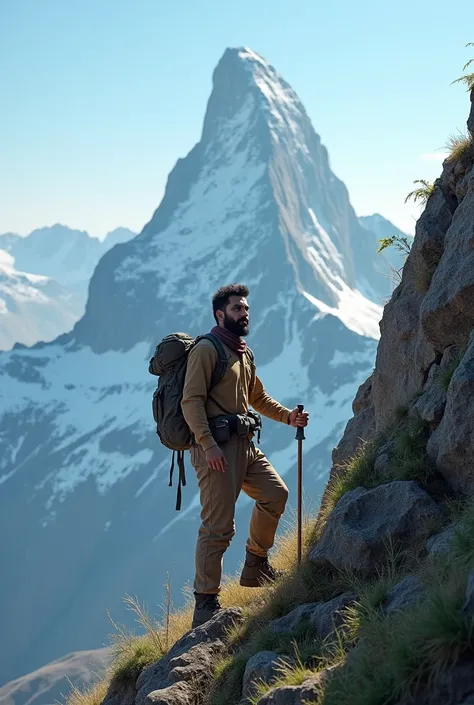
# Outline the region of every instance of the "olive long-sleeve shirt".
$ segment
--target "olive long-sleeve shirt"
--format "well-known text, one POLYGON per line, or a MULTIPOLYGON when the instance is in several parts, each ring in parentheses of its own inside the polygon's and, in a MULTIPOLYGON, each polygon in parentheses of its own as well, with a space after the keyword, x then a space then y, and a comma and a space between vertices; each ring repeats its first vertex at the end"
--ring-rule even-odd
POLYGON ((223 378, 212 390, 209 399, 208 392, 213 371, 217 363, 217 352, 212 342, 207 340, 202 340, 193 349, 189 355, 181 405, 184 417, 196 440, 205 452, 216 444, 209 427, 208 419, 222 414, 224 409, 227 414, 247 414, 251 405, 256 412, 273 420, 288 424, 290 411, 268 395, 256 373, 255 366, 246 354, 242 359, 228 347, 224 346, 228 359, 227 371, 223 378))

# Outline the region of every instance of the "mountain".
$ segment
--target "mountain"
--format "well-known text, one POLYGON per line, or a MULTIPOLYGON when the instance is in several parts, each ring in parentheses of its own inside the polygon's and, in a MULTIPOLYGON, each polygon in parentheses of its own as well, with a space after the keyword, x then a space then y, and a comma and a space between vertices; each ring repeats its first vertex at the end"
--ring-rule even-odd
POLYGON ((58 336, 71 330, 84 312, 90 278, 98 261, 107 250, 134 237, 135 233, 125 228, 118 228, 108 234, 103 241, 90 237, 85 231, 75 231, 59 224, 52 227, 36 230, 24 238, 11 232, 0 235, 0 350, 9 350, 16 343, 31 345, 39 341, 51 341, 58 336))
POLYGON ((56 225, 35 230, 25 237, 10 233, 0 235, 0 249, 4 249, 14 257, 17 268, 30 273, 49 277, 82 296, 86 301, 88 284, 97 263, 103 254, 113 246, 133 238, 137 234, 125 228, 118 228, 107 234, 103 241, 89 236, 87 232, 71 229, 63 225, 56 225))
MULTIPOLYGON (((200 142, 171 170, 162 203, 137 237, 104 253, 92 275, 85 313, 73 330, 51 343, 16 349, 0 355, 0 512, 3 536, 15 537, 0 547, 0 564, 6 568, 0 586, 1 624, 9 636, 8 651, 2 659, 0 680, 10 680, 72 650, 102 646, 110 630, 107 609, 116 621, 133 626, 133 618, 121 602, 125 594, 137 595, 154 612, 162 599, 166 575, 170 571, 174 601, 179 604, 182 584, 192 579, 195 541, 199 520, 199 502, 190 462, 181 513, 174 511, 174 489, 167 488, 170 455, 157 441, 151 414, 151 396, 157 380, 148 374, 148 361, 158 340, 171 331, 203 332, 214 325, 209 304, 213 291, 226 282, 242 280, 250 286, 252 330, 249 338, 261 377, 269 392, 290 408, 302 401, 313 419, 305 441, 304 478, 307 502, 317 505, 327 476, 331 451, 349 418, 354 391, 372 370, 382 308, 366 292, 380 299, 390 294, 390 282, 380 274, 374 234, 361 225, 350 204, 347 189, 330 169, 328 154, 295 92, 265 60, 249 49, 227 49, 215 70, 200 142)), ((265 421, 261 444, 290 487, 292 504, 295 500, 295 432, 265 421)), ((240 498, 236 517, 237 533, 225 562, 226 572, 235 570, 243 555, 250 501, 240 498)))
POLYGON ((14 258, 6 251, 0 249, 0 350, 8 350, 18 342, 31 346, 39 340, 50 341, 66 331, 70 331, 83 312, 83 303, 80 296, 48 277, 15 270, 14 258))
POLYGON ((14 680, 0 688, 0 704, 5 705, 54 705, 59 702, 63 702, 65 694, 69 692, 72 686, 78 689, 88 688, 96 679, 96 674, 102 671, 110 656, 110 648, 104 648, 90 651, 72 653, 29 674, 14 680))

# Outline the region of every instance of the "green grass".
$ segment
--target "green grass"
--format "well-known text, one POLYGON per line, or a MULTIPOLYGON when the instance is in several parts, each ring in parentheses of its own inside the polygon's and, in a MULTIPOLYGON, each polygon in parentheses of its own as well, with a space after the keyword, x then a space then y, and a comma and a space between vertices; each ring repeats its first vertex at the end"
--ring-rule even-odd
POLYGON ((426 455, 427 431, 425 425, 421 422, 410 420, 402 427, 395 437, 395 443, 394 454, 390 461, 388 472, 391 480, 414 480, 424 484, 433 471, 433 469, 426 455))
POLYGON ((236 694, 240 694, 242 690, 243 677, 249 656, 247 653, 242 653, 231 656, 228 656, 218 661, 215 667, 212 686, 207 696, 206 701, 210 705, 229 705, 237 702, 236 694))
POLYGON ((251 705, 258 705, 259 700, 267 693, 271 690, 285 686, 299 686, 306 680, 315 675, 315 670, 305 665, 305 661, 297 645, 295 643, 292 659, 286 662, 284 660, 279 668, 277 677, 269 684, 263 681, 255 683, 255 693, 249 698, 251 705))
POLYGON ((463 158, 463 157, 473 153, 473 139, 471 135, 459 132, 459 134, 450 136, 445 146, 449 153, 447 160, 449 162, 456 162, 463 158))
MULTIPOLYGON (((331 677, 320 700, 321 705, 388 705, 407 695, 415 696, 420 687, 430 686, 435 693, 439 676, 463 657, 474 658, 474 619, 462 613, 467 577, 474 564, 474 503, 464 507, 459 526, 449 554, 437 558, 436 565, 426 563, 419 574, 427 591, 427 598, 404 611, 384 616, 379 606, 388 587, 384 579, 362 588, 359 602, 350 608, 347 615, 351 645, 360 639, 350 662, 331 677)), ((461 506, 459 502, 453 509, 457 517, 461 506)))
MULTIPOLYGON (((458 83, 464 83, 466 86, 468 92, 474 90, 474 72, 468 72, 470 73, 465 73, 460 77, 453 81, 453 84, 458 83)), ((466 72, 469 67, 474 64, 474 59, 470 59, 463 67, 463 71, 466 72)), ((466 47, 470 47, 474 46, 474 43, 471 42, 466 45, 466 47)))
POLYGON ((419 179, 412 182, 415 184, 420 184, 420 186, 413 190, 407 195, 405 199, 405 203, 412 199, 415 203, 419 202, 424 206, 434 190, 434 183, 429 182, 423 179, 419 179))

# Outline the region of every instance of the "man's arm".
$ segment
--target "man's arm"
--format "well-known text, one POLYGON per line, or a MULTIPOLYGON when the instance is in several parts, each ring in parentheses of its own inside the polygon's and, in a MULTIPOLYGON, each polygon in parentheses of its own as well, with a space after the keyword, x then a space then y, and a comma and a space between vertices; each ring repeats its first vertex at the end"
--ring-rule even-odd
POLYGON ((260 379, 255 374, 255 379, 250 392, 249 399, 251 405, 257 412, 273 420, 287 424, 289 423, 290 413, 291 413, 289 409, 283 406, 267 394, 260 379))
POLYGON ((188 360, 181 406, 185 420, 195 437, 197 443, 206 451, 212 447, 217 445, 210 430, 206 413, 205 404, 217 358, 217 352, 212 348, 204 344, 199 344, 190 352, 188 360))

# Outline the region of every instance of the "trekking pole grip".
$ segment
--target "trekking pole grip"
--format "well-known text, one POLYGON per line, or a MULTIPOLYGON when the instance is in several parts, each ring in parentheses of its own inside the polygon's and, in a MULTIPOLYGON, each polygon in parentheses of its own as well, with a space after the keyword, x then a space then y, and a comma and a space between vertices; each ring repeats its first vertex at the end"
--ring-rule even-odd
MULTIPOLYGON (((296 440, 300 441, 305 440, 304 428, 302 427, 298 427, 296 433, 296 440)), ((304 405, 300 404, 299 404, 297 408, 300 413, 304 412, 304 405)))

